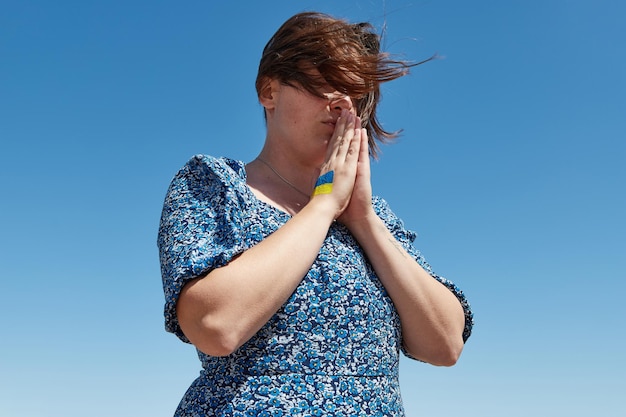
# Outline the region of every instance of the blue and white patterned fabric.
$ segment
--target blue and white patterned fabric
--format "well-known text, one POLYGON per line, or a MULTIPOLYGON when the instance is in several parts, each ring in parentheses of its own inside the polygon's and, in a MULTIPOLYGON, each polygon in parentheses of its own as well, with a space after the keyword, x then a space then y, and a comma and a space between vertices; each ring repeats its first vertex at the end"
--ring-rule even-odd
MULTIPOLYGON (((359 245, 343 225, 333 222, 316 260, 291 297, 258 333, 231 355, 224 357, 214 357, 198 352, 203 369, 178 406, 175 416, 404 416, 398 378, 399 352, 402 348, 401 328, 396 310, 359 245)), ((244 164, 236 160, 199 155, 194 157, 177 173, 170 186, 164 204, 158 238, 165 299, 165 329, 189 343, 179 326, 175 306, 182 288, 186 282, 227 264, 233 257, 258 243, 289 220, 290 215, 257 199, 247 186, 244 164)), ((460 300, 466 315, 465 340, 469 337, 473 323, 472 314, 463 293, 450 282, 432 273, 430 267, 411 243, 416 238, 391 211, 384 200, 374 197, 373 202, 376 211, 399 241, 433 277, 448 287, 460 300)))

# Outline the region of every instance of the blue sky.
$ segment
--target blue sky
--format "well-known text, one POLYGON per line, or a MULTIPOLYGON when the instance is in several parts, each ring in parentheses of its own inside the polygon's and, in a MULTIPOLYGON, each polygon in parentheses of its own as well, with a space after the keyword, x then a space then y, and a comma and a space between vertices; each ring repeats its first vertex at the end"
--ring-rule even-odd
POLYGON ((3 1, 0 17, 0 271, 3 301, 0 305, 0 417, 169 416, 200 368, 194 350, 163 331, 161 283, 155 239, 163 197, 172 175, 196 152, 252 160, 260 149, 264 136, 262 112, 255 95, 254 78, 262 46, 284 20, 300 10, 317 10, 382 27, 386 23, 386 49, 416 62, 438 52, 443 58, 416 68, 410 76, 384 86, 381 118, 388 129, 403 129, 401 140, 385 149, 373 168, 375 192, 386 198, 408 227, 420 233, 416 244, 437 271, 463 287, 475 311, 476 327, 459 363, 454 368, 437 368, 403 359, 401 366, 402 391, 408 416, 621 416, 626 367, 623 351, 626 283, 626 144, 626 3, 617 0, 439 1, 372 0, 243 2, 175 1, 3 1))

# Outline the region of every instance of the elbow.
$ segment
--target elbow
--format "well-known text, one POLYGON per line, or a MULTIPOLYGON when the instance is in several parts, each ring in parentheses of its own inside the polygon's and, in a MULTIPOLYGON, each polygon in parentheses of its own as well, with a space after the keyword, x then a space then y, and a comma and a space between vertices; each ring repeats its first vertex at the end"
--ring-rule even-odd
POLYGON ((237 350, 245 341, 243 333, 237 329, 242 329, 242 324, 219 308, 213 303, 207 302, 206 296, 196 288, 195 282, 185 285, 177 304, 176 312, 180 328, 188 340, 200 351, 211 356, 228 356, 237 350))
POLYGON ((235 352, 240 346, 238 343, 234 342, 234 338, 224 335, 226 336, 216 336, 203 339, 196 342, 192 342, 196 348, 207 355, 211 356, 220 357, 228 356, 235 352))
POLYGON ((228 356, 238 350, 231 345, 225 344, 219 344, 211 343, 204 346, 195 345, 199 350, 207 355, 217 357, 223 357, 228 356))
POLYGON ((234 329, 234 326, 223 323, 223 325, 218 325, 214 319, 206 318, 201 322, 202 334, 197 343, 193 343, 197 348, 204 353, 211 356, 228 356, 235 352, 243 343, 241 335, 234 329))
POLYGON ((464 345, 463 341, 460 339, 458 340, 452 340, 448 342, 430 346, 428 349, 416 349, 414 354, 411 350, 406 349, 410 356, 435 366, 448 367, 454 366, 458 361, 461 355, 464 345))
POLYGON ((434 359, 431 363, 436 366, 449 367, 454 366, 458 361, 461 355, 462 350, 462 346, 460 347, 451 347, 447 349, 442 349, 434 359))
POLYGON ((457 340, 451 341, 449 343, 439 349, 436 355, 435 354, 431 363, 436 366, 450 367, 455 365, 458 361, 461 355, 464 345, 463 341, 461 339, 457 340))
POLYGON ((195 347, 202 352, 210 356, 227 356, 233 353, 243 344, 240 335, 230 326, 220 325, 216 324, 216 320, 209 317, 204 317, 194 321, 185 327, 181 321, 181 328, 184 334, 195 347))

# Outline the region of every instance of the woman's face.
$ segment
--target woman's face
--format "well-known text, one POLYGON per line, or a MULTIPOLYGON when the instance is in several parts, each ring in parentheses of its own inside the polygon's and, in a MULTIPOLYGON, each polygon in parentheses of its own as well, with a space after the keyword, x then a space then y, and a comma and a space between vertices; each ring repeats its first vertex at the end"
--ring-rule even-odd
POLYGON ((274 79, 271 83, 271 100, 265 102, 261 100, 267 111, 268 119, 268 139, 276 140, 280 145, 296 153, 295 157, 303 158, 317 165, 322 163, 325 155, 327 146, 334 132, 336 122, 341 113, 345 109, 353 113, 356 111, 353 100, 349 97, 336 91, 330 86, 324 87, 320 92, 323 97, 315 96, 304 89, 286 85, 274 79))

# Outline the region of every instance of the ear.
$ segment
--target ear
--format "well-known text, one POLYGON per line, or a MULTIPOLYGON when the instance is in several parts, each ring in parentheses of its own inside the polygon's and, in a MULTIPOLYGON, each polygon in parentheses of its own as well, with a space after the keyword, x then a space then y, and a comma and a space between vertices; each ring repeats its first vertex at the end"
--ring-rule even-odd
POLYGON ((267 78, 263 82, 263 86, 260 91, 259 96, 259 101, 262 106, 268 111, 274 109, 280 90, 281 84, 278 80, 267 78))

